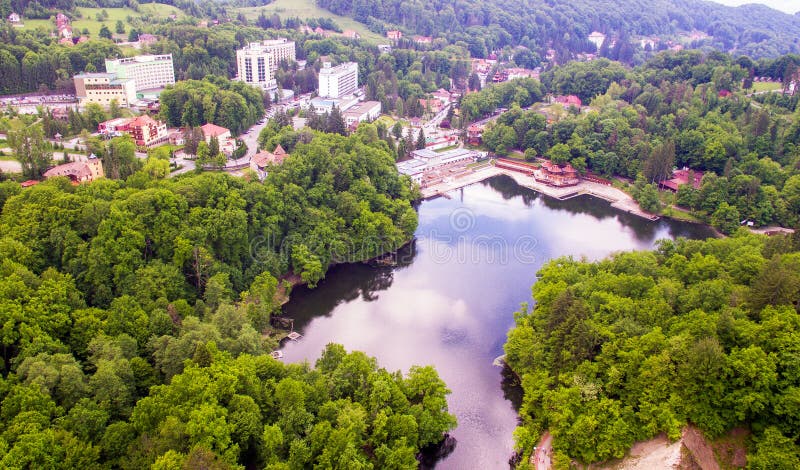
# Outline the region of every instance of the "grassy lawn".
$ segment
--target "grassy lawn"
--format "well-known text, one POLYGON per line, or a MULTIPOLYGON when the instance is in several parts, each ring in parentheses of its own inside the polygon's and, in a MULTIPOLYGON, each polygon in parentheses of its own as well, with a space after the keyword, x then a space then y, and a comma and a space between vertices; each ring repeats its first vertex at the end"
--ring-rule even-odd
POLYGON ((675 219, 689 222, 698 223, 705 223, 701 219, 686 211, 678 209, 673 206, 667 206, 662 211, 662 215, 675 219))
MULTIPOLYGON (((115 34, 116 21, 120 20, 125 24, 126 32, 124 36, 127 40, 127 32, 131 29, 131 25, 127 22, 127 17, 136 18, 142 17, 161 18, 167 18, 170 14, 175 14, 179 17, 184 16, 182 12, 174 6, 164 4, 153 3, 140 5, 140 11, 137 12, 129 8, 76 8, 81 14, 81 18, 75 19, 72 23, 73 30, 77 36, 84 28, 89 30, 91 37, 98 37, 102 24, 104 24, 115 34), (104 10, 108 13, 108 18, 102 21, 97 21, 96 15, 104 10)), ((42 26, 48 29, 54 29, 55 25, 53 21, 47 20, 36 20, 24 19, 25 28, 33 29, 42 26)))
POLYGON ((753 92, 757 92, 772 91, 780 90, 783 84, 775 82, 754 82, 753 87, 749 90, 753 92))
POLYGON ((296 16, 302 19, 326 17, 333 19, 343 30, 353 30, 358 32, 363 39, 375 43, 384 42, 387 40, 376 33, 369 31, 366 26, 352 19, 336 15, 324 9, 318 7, 313 0, 276 0, 267 6, 259 7, 252 7, 236 9, 236 11, 244 13, 248 19, 253 20, 257 19, 262 10, 268 16, 276 12, 283 19, 296 16))
POLYGON ((379 123, 379 122, 383 123, 386 128, 390 130, 392 129, 396 122, 393 118, 387 115, 381 115, 380 117, 375 120, 375 124, 379 123))
POLYGON ((454 145, 450 146, 434 150, 437 153, 444 153, 454 149, 458 148, 458 145, 454 145))

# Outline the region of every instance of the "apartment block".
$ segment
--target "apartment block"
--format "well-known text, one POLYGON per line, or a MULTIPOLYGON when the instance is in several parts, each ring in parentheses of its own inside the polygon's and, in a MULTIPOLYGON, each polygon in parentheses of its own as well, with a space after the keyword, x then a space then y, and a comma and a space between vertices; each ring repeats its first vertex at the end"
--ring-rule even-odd
POLYGON ((349 62, 333 67, 329 62, 325 62, 319 73, 319 88, 318 93, 320 97, 331 98, 340 98, 354 93, 358 87, 358 64, 354 62, 349 62))
POLYGON ((106 72, 116 74, 118 79, 133 79, 136 83, 136 91, 163 89, 168 85, 175 83, 175 77, 173 61, 171 53, 162 55, 141 55, 133 57, 117 59, 107 59, 105 62, 106 68, 106 72))
POLYGON ((112 100, 116 100, 119 106, 124 107, 130 107, 136 100, 136 85, 134 79, 120 79, 115 74, 105 73, 86 73, 77 75, 73 78, 76 91, 76 95, 82 107, 89 103, 96 103, 102 106, 108 107, 112 100))
POLYGON ((295 43, 284 38, 251 43, 241 49, 237 50, 237 76, 239 80, 266 90, 274 90, 277 86, 274 75, 282 61, 292 62, 296 61, 296 54, 295 43))

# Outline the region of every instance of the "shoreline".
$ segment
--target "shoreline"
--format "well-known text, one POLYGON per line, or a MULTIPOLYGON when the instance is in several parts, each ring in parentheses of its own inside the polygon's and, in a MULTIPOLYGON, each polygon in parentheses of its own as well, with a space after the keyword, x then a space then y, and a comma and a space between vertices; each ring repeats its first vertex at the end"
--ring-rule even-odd
POLYGON ((546 185, 537 181, 532 177, 510 170, 493 166, 487 166, 450 181, 437 184, 421 190, 423 200, 443 195, 447 198, 446 193, 473 184, 480 182, 495 176, 504 175, 510 176, 519 185, 535 191, 539 193, 562 201, 583 195, 589 195, 607 201, 615 208, 651 221, 659 220, 661 216, 649 213, 641 209, 630 195, 614 187, 588 181, 581 181, 578 185, 560 188, 546 185))

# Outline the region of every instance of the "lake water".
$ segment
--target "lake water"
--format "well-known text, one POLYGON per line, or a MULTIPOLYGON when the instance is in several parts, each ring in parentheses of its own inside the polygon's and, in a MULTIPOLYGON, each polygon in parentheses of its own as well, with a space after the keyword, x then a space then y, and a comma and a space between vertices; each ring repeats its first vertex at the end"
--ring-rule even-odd
POLYGON ((411 365, 433 365, 452 391, 448 399, 450 412, 456 415, 459 426, 450 434, 457 441, 453 451, 434 465, 442 469, 506 469, 513 452, 512 434, 517 422, 515 407, 519 393, 512 377, 491 362, 502 353, 507 331, 513 326, 513 313, 522 302, 531 302, 531 287, 543 262, 564 255, 597 259, 616 251, 653 248, 659 238, 702 238, 713 236, 710 228, 667 220, 652 222, 611 208, 607 202, 586 196, 559 202, 516 184, 509 176, 499 176, 419 205, 419 225, 414 242, 399 253, 397 267, 346 265, 333 268, 315 290, 298 287, 283 312, 295 320, 295 327, 304 337, 283 347, 285 362, 310 361, 312 365, 328 342, 342 343, 348 350, 361 350, 376 358, 386 369, 407 371, 411 365))

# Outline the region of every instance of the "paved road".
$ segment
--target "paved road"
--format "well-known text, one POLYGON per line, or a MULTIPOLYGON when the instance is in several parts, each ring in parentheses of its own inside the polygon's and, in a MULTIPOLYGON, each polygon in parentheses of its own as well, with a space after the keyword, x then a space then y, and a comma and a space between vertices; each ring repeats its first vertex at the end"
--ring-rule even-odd
MULTIPOLYGON (((269 118, 265 117, 262 124, 257 124, 252 127, 245 133, 239 137, 247 144, 248 150, 246 154, 243 158, 236 161, 238 163, 243 163, 248 162, 251 157, 257 153, 258 145, 258 137, 262 129, 267 125, 268 119, 269 118)), ((232 162, 228 162, 231 164, 236 164, 232 162)))
POLYGON ((0 160, 0 172, 5 173, 21 173, 22 169, 21 165, 18 161, 14 160, 0 160))

